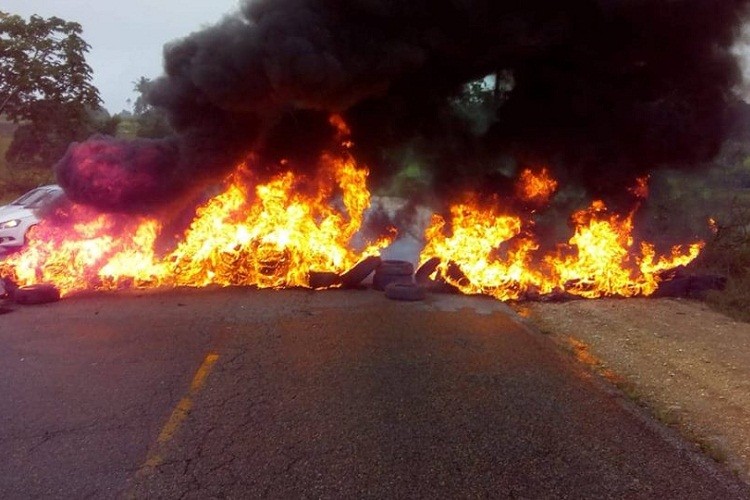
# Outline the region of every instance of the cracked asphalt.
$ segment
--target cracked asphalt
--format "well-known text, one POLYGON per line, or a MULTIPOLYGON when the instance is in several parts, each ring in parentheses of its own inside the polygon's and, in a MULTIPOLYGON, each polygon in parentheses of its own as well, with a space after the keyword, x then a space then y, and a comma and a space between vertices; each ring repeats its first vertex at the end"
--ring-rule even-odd
POLYGON ((672 432, 651 420, 620 393, 524 324, 504 304, 477 297, 433 296, 423 303, 393 302, 375 291, 268 291, 227 289, 94 294, 36 307, 15 306, 0 318, 0 490, 3 498, 415 497, 750 498, 748 487, 672 432))

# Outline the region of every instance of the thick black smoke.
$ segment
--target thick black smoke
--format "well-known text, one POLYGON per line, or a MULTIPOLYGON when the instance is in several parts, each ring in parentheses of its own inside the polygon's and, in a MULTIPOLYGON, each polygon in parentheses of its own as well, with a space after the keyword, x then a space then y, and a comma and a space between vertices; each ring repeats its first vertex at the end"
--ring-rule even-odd
POLYGON ((598 191, 621 187, 636 175, 665 164, 692 164, 712 157, 723 137, 740 72, 730 50, 743 22, 747 0, 269 0, 243 1, 239 12, 216 25, 166 46, 164 75, 156 81, 147 100, 166 111, 178 136, 157 147, 153 142, 117 143, 129 159, 151 163, 124 162, 115 169, 108 160, 102 176, 116 171, 117 182, 126 182, 133 171, 135 186, 118 188, 116 201, 99 187, 109 183, 78 175, 81 145, 74 145, 58 166, 59 178, 74 199, 109 209, 148 206, 164 194, 178 191, 198 181, 219 177, 252 152, 267 166, 284 158, 299 169, 311 165, 335 133, 326 119, 331 112, 341 112, 352 127, 357 156, 365 158, 376 178, 386 178, 394 168, 383 152, 417 139, 429 156, 437 187, 484 181, 491 190, 503 180, 493 175, 493 158, 513 156, 520 164, 542 162, 598 191), (486 133, 478 135, 451 110, 450 102, 467 82, 500 70, 513 76, 514 85, 486 133), (158 147, 160 154, 133 152, 158 147))

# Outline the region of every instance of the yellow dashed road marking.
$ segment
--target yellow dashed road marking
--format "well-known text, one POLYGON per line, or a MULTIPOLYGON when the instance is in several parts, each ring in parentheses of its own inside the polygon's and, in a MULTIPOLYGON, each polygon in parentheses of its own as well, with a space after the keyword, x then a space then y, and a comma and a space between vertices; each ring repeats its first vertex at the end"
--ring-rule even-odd
POLYGON ((211 352, 205 358, 193 377, 188 393, 182 397, 172 412, 169 418, 162 428, 155 443, 150 450, 146 460, 137 472, 137 476, 140 477, 148 474, 164 462, 164 458, 165 447, 172 439, 189 414, 193 406, 193 400, 203 387, 207 378, 210 373, 213 366, 219 358, 218 354, 211 352))

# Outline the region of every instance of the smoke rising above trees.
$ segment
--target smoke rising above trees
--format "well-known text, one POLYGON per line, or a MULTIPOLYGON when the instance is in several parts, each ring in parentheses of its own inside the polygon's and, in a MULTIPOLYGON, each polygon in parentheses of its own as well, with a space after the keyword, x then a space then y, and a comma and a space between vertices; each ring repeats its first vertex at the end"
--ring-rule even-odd
POLYGON ((75 144, 56 168, 61 181, 73 199, 111 210, 127 207, 149 208, 160 199, 197 183, 219 178, 252 153, 262 167, 272 170, 283 157, 292 168, 308 169, 321 150, 330 145, 335 133, 327 121, 329 113, 341 113, 351 126, 356 154, 372 168, 374 180, 385 180, 400 166, 385 152, 416 140, 428 153, 436 190, 481 184, 487 189, 502 189, 503 179, 495 175, 493 160, 504 155, 521 164, 543 161, 561 178, 578 180, 597 193, 620 188, 641 173, 663 165, 694 164, 712 157, 723 139, 741 75, 731 48, 741 31, 749 0, 686 0, 674 3, 655 0, 494 1, 486 0, 347 0, 258 0, 243 2, 238 13, 165 47, 164 75, 153 82, 146 96, 149 104, 164 111, 177 135, 164 141, 107 142, 111 139, 97 138, 97 146, 75 144), (466 84, 493 73, 513 76, 513 86, 480 134, 451 106, 466 84), (98 173, 98 158, 80 154, 106 151, 101 174, 117 179, 118 202, 113 203, 111 184, 98 173), (130 160, 118 164, 117 153, 130 160))

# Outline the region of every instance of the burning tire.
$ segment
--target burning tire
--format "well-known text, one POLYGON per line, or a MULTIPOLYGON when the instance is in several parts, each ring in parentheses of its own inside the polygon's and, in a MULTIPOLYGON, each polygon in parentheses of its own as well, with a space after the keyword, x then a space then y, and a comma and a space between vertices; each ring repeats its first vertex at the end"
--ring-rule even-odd
POLYGON ((397 260, 386 260, 381 262, 380 266, 376 269, 373 281, 373 287, 379 290, 383 290, 391 283, 409 284, 413 282, 412 275, 414 271, 414 267, 410 262, 397 260))
POLYGON ((374 256, 366 258, 358 263, 348 271, 341 276, 342 285, 347 288, 352 288, 357 286, 374 271, 381 265, 381 261, 380 257, 374 256))
POLYGON ((309 286, 313 289, 324 289, 332 287, 340 283, 341 280, 338 274, 331 272, 325 272, 311 271, 309 274, 309 286))
POLYGON ((429 284, 433 282, 430 277, 437 269, 441 262, 441 259, 438 257, 433 257, 421 265, 417 271, 415 275, 415 281, 419 284, 429 284))
POLYGON ((36 284, 34 285, 30 285, 18 287, 13 293, 13 298, 16 303, 25 305, 38 304, 53 302, 60 300, 60 292, 56 287, 50 284, 36 284))
POLYGON ((420 301, 425 299, 427 293, 423 287, 413 283, 399 283, 395 282, 388 284, 385 288, 385 294, 388 299, 406 301, 420 301))

